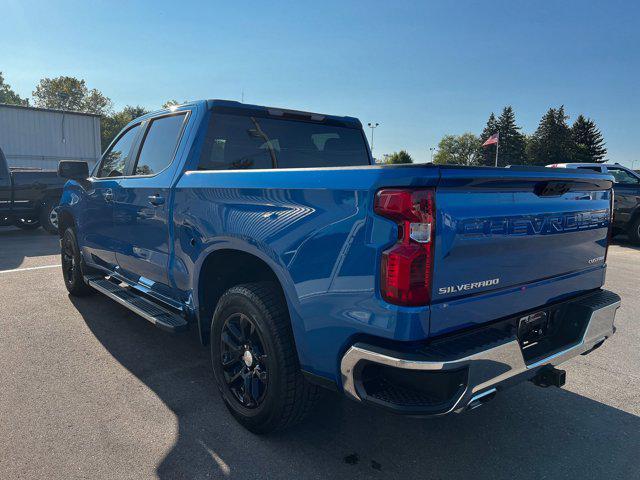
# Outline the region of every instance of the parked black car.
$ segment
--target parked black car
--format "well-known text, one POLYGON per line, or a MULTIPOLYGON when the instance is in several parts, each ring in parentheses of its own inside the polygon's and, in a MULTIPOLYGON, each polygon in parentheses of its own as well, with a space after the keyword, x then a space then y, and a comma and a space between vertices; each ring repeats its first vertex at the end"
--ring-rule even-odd
POLYGON ((57 172, 31 168, 16 168, 8 166, 4 153, 0 150, 0 226, 14 225, 20 228, 28 230, 35 229, 41 226, 50 233, 54 234, 58 232, 58 221, 56 208, 59 202, 63 186, 66 180, 58 177, 57 172))
POLYGON ((548 165, 550 167, 563 168, 571 168, 591 170, 610 174, 614 179, 614 212, 613 225, 614 233, 619 233, 626 232, 633 243, 640 244, 640 175, 635 171, 618 164, 580 163, 565 163, 561 164, 548 165))

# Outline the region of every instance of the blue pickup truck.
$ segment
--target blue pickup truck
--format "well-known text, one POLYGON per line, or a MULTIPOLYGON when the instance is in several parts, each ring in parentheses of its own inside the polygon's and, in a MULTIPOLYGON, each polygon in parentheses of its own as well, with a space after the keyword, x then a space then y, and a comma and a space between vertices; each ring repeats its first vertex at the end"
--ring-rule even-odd
POLYGON ((209 345, 214 379, 229 410, 248 430, 263 433, 290 426, 312 411, 323 387, 342 392, 354 400, 406 415, 432 416, 474 409, 514 383, 530 379, 540 386, 563 385, 565 373, 556 366, 572 357, 593 351, 615 332, 614 319, 621 298, 603 289, 611 216, 612 178, 599 172, 562 169, 461 167, 428 165, 375 165, 358 119, 209 99, 159 111, 134 120, 116 138, 92 172, 82 162, 60 162, 59 175, 68 179, 59 210, 63 278, 71 296, 101 292, 169 333, 196 328, 203 345, 209 345))

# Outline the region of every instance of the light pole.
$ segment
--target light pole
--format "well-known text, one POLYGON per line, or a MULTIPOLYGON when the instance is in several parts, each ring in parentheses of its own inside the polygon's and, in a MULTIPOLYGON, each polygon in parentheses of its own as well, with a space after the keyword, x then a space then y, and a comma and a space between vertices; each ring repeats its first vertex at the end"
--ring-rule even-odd
POLYGON ((371 150, 373 154, 374 144, 374 129, 379 126, 379 123, 376 122, 376 123, 369 122, 368 125, 369 128, 371 128, 371 150))
POLYGON ((430 152, 430 155, 431 163, 433 163, 433 158, 434 152, 436 149, 436 147, 431 147, 429 148, 430 152))

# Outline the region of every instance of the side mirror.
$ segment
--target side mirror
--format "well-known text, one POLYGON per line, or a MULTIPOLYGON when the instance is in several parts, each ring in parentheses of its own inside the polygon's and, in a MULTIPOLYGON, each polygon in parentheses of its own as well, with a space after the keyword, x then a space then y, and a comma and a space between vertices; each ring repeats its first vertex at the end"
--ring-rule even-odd
POLYGON ((85 161, 76 161, 64 160, 59 162, 58 167, 57 173, 59 177, 64 178, 76 180, 86 180, 89 176, 89 172, 88 163, 85 161))

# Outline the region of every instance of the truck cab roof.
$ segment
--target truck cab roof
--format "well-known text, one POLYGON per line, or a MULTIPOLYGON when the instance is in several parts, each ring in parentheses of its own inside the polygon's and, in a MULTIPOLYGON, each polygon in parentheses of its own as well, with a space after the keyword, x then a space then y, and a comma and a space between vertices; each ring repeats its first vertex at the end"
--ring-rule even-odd
POLYGON ((160 114, 176 110, 180 108, 199 105, 204 107, 208 110, 219 112, 219 113, 252 115, 274 117, 288 119, 327 123, 353 128, 362 128, 362 124, 358 118, 347 116, 340 116, 282 108, 242 103, 237 101, 218 99, 210 99, 208 100, 202 100, 192 101, 151 112, 135 120, 137 121, 151 118, 160 114))

